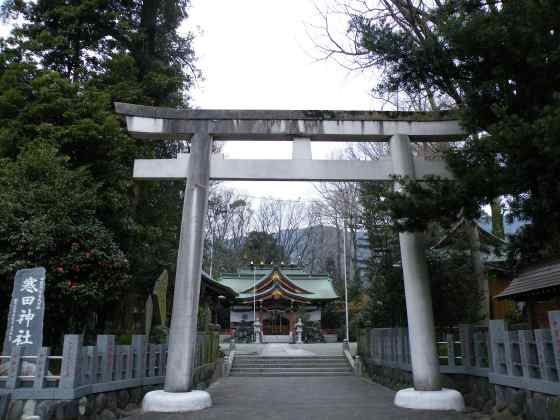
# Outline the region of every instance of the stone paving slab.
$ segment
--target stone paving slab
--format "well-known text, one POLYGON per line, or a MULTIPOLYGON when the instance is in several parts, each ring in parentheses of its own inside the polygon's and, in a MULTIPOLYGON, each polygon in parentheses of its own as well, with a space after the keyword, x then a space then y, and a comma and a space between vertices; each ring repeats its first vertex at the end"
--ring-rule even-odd
POLYGON ((355 377, 336 377, 272 378, 260 377, 256 378, 226 377, 213 384, 208 390, 212 396, 214 406, 204 411, 176 414, 165 414, 147 413, 129 418, 129 420, 310 420, 360 420, 364 419, 395 420, 466 420, 471 418, 465 414, 453 412, 420 411, 398 408, 393 405, 394 392, 380 385, 355 377))

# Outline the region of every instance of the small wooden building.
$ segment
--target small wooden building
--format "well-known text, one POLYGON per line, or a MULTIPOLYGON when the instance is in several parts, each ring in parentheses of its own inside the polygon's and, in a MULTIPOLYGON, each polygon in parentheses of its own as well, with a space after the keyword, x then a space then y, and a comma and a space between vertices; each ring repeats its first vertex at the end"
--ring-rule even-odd
POLYGON ((504 301, 508 300, 516 302, 522 302, 529 326, 532 328, 549 328, 548 311, 560 309, 560 260, 552 262, 543 264, 523 270, 519 273, 503 291, 496 296, 497 300, 504 301))
POLYGON ((221 330, 229 324, 229 311, 235 300, 237 293, 229 287, 214 280, 206 273, 202 272, 200 292, 200 304, 208 308, 210 312, 210 317, 209 321, 213 324, 219 325, 221 330))

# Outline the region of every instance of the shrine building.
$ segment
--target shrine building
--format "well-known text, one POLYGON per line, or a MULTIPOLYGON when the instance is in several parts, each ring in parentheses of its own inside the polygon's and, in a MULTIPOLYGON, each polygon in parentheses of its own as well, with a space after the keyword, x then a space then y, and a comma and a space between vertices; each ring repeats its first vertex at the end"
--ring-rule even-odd
POLYGON ((333 287, 332 280, 327 274, 311 274, 306 272, 300 267, 293 265, 281 266, 262 265, 254 267, 251 266, 241 269, 236 273, 223 273, 217 281, 238 293, 230 310, 230 328, 234 329, 241 323, 254 323, 253 312, 255 306, 257 319, 261 322, 264 336, 287 336, 294 331, 298 312, 305 311, 307 320, 321 323, 322 311, 325 304, 339 298, 333 287))

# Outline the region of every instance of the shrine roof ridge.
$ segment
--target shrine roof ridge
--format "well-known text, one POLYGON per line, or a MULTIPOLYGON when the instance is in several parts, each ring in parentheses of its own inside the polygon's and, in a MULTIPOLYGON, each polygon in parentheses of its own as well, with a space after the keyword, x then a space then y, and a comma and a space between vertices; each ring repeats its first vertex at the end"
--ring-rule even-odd
POLYGON ((115 107, 117 113, 125 115, 151 118, 193 120, 307 120, 334 121, 423 121, 427 122, 438 121, 454 121, 459 119, 456 111, 450 110, 423 112, 411 111, 377 111, 355 110, 252 110, 230 109, 181 109, 165 107, 158 107, 116 102, 115 107))

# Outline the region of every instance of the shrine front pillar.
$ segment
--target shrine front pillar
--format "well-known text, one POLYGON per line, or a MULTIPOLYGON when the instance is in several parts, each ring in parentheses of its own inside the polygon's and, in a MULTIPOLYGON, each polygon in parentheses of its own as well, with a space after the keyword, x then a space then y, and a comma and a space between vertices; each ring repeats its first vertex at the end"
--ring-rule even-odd
MULTIPOLYGON (((430 285, 425 252, 424 234, 420 232, 400 232, 399 237, 407 313, 410 349, 414 389, 407 389, 399 391, 395 398, 395 404, 403 407, 424 409, 450 409, 461 410, 465 407, 461 394, 453 390, 442 390, 441 384, 439 362, 437 351, 430 285)), ((415 179, 415 167, 409 138, 405 135, 393 135, 390 141, 390 150, 394 174, 415 179)), ((395 191, 401 191, 401 185, 396 182, 395 191)))
POLYGON ((194 133, 191 139, 191 152, 184 198, 179 246, 176 269, 176 275, 171 323, 169 335, 168 354, 164 391, 153 391, 145 395, 143 402, 143 411, 190 411, 202 409, 212 405, 210 395, 204 391, 191 391, 197 333, 197 320, 202 266, 204 225, 207 210, 212 140, 205 129, 194 133))
POLYGON ((212 145, 212 138, 205 132, 197 132, 192 137, 189 170, 185 189, 178 256, 177 261, 176 276, 169 344, 165 390, 169 392, 185 392, 191 390, 192 382, 193 358, 195 352, 198 308, 202 266, 204 223, 206 218, 210 169, 210 157, 212 145))

